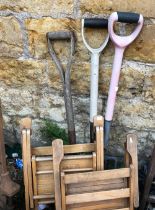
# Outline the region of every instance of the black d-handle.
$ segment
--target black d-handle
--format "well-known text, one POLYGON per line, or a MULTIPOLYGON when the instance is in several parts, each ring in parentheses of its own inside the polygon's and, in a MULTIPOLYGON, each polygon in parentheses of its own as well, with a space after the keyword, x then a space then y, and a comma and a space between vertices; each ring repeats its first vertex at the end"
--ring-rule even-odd
POLYGON ((72 36, 71 32, 65 31, 59 31, 57 32, 48 32, 46 35, 48 39, 53 40, 67 40, 71 39, 71 34, 72 36))
POLYGON ((88 19, 84 19, 84 27, 87 28, 108 28, 108 20, 103 18, 86 18, 88 19))
POLYGON ((138 23, 140 15, 141 14, 136 13, 126 12, 117 12, 118 18, 118 22, 131 23, 138 23))

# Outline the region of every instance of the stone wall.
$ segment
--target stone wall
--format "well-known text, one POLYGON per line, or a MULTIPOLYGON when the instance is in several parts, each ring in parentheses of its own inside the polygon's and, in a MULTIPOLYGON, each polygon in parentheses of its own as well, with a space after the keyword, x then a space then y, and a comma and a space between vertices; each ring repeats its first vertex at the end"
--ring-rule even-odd
MULTIPOLYGON (((62 85, 58 73, 53 62, 49 56, 47 48, 46 33, 50 31, 67 30, 72 30, 75 32, 77 41, 76 46, 76 52, 71 74, 73 99, 77 137, 79 142, 84 142, 88 141, 89 98, 90 74, 90 55, 82 42, 81 33, 81 23, 80 19, 83 17, 108 17, 112 11, 132 11, 141 13, 145 16, 145 21, 143 29, 140 35, 137 39, 126 51, 122 67, 118 95, 116 104, 109 148, 110 152, 115 154, 123 152, 123 143, 125 139, 125 135, 129 132, 137 133, 138 139, 139 155, 143 158, 148 156, 152 150, 152 147, 155 140, 155 42, 155 4, 154 0, 143 1, 125 0, 113 1, 115 0, 64 0, 36 0, 32 1, 28 0, 15 1, 5 0, 0 0, 0 67, 0 97, 2 101, 5 126, 5 141, 11 143, 20 142, 20 134, 19 123, 21 118, 29 116, 33 119, 33 146, 51 144, 44 139, 41 139, 39 129, 44 119, 50 119, 58 124, 62 127, 66 128, 64 101, 63 100, 62 85)), ((110 42, 109 45, 101 56, 100 60, 99 101, 99 114, 104 113, 108 90, 114 52, 113 46, 110 42)), ((65 64, 67 60, 68 44, 56 43, 57 52, 65 64)), ((99 46, 103 38, 102 31, 97 36, 89 30, 88 35, 91 43, 95 46, 99 46)), ((126 30, 124 23, 119 26, 120 32, 126 30)))

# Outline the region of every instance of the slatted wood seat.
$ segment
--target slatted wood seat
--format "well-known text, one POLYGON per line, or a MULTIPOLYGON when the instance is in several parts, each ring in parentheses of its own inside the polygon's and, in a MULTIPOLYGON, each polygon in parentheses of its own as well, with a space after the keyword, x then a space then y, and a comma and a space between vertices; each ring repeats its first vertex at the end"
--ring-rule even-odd
MULTIPOLYGON (((32 155, 32 172, 33 178, 34 200, 39 200, 40 203, 53 203, 54 201, 54 178, 53 161, 53 157, 52 146, 51 149, 51 153, 50 157, 48 154, 45 158, 45 155, 41 156, 32 155)), ((89 144, 86 146, 88 147, 82 148, 82 145, 78 145, 77 146, 76 148, 72 148, 75 147, 70 145, 64 147, 68 155, 64 155, 61 165, 62 170, 69 172, 89 171, 96 170, 96 157, 95 148, 91 147, 93 146, 89 144), (69 155, 68 151, 73 149, 75 151, 72 151, 72 155, 69 155), (86 152, 90 152, 90 154, 84 155, 81 154, 86 152), (79 150, 78 146, 80 147, 80 155, 77 154, 79 150)), ((63 149, 62 152, 63 154, 63 149)))
POLYGON ((107 170, 87 172, 73 174, 67 174, 64 172, 61 173, 61 208, 56 210, 87 210, 85 209, 91 210, 106 209, 113 210, 111 209, 128 210, 132 210, 138 206, 138 195, 137 190, 138 186, 137 179, 137 157, 136 159, 137 151, 136 149, 137 143, 134 135, 127 135, 127 141, 126 148, 127 146, 126 161, 126 167, 119 169, 107 170))
MULTIPOLYGON (((43 147, 38 147, 32 148, 30 143, 31 139, 31 120, 30 118, 23 119, 21 124, 22 132, 23 152, 24 172, 25 194, 26 201, 27 205, 27 210, 31 208, 37 209, 38 203, 42 204, 45 203, 53 203, 55 198, 54 178, 53 161, 53 146, 43 147)), ((61 164, 61 170, 65 171, 66 173, 87 171, 102 170, 104 161, 103 160, 103 118, 99 116, 94 119, 94 126, 96 130, 96 142, 94 143, 83 144, 69 145, 64 145, 62 149, 63 156, 61 164)))
POLYGON ((123 209, 121 210, 133 209, 133 175, 134 177, 133 165, 131 165, 130 168, 117 169, 113 170, 101 171, 96 171, 84 173, 69 174, 61 173, 61 181, 62 203, 62 209, 64 210, 68 209, 68 210, 72 209, 76 210, 91 209, 123 209), (131 184, 127 185, 127 177, 130 181, 131 184))

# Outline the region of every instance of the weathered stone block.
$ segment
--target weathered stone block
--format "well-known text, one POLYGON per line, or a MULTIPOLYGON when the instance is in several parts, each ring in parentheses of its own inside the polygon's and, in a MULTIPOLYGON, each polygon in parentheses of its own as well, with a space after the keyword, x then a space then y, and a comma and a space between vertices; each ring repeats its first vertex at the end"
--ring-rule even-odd
POLYGON ((111 14, 111 12, 116 11, 122 11, 133 12, 141 13, 146 17, 155 17, 155 9, 154 11, 155 4, 154 0, 149 0, 147 1, 143 0, 139 1, 131 0, 123 1, 125 0, 116 0, 118 1, 112 0, 97 0, 99 1, 91 0, 93 1, 85 0, 81 0, 80 5, 80 7, 82 14, 88 13, 99 14, 111 14))
POLYGON ((32 124, 33 128, 32 145, 36 146, 38 141, 38 144, 42 145, 48 142, 40 136, 40 132, 41 122, 36 128, 36 121, 40 121, 44 119, 49 119, 53 121, 57 121, 66 126, 65 117, 66 119, 63 97, 59 95, 56 91, 51 92, 53 91, 49 88, 48 90, 48 84, 46 88, 42 87, 40 88, 32 85, 20 87, 14 87, 16 88, 6 86, 5 84, 1 83, 0 88, 0 97, 2 101, 3 111, 5 123, 6 137, 6 142, 10 142, 14 143, 18 141, 20 142, 20 130, 19 125, 21 118, 29 116, 33 119, 32 124))
POLYGON ((143 92, 144 99, 146 102, 150 102, 150 103, 154 104, 155 98, 155 73, 153 74, 152 75, 145 78, 144 82, 144 86, 143 90, 144 88, 144 94, 143 92))
POLYGON ((127 59, 141 61, 154 63, 155 61, 155 36, 154 38, 155 30, 155 25, 144 25, 142 31, 136 40, 130 45, 128 49, 126 49, 125 55, 127 59))
MULTIPOLYGON (((37 58, 45 58, 48 54, 47 41, 46 37, 46 33, 51 31, 52 32, 61 30, 65 30, 69 29, 70 21, 69 19, 58 19, 48 18, 45 18, 41 19, 27 19, 25 23, 28 31, 29 37, 30 51, 33 56, 37 58)), ((58 54, 62 49, 60 48, 62 48, 61 44, 59 45, 58 46, 58 54)))
POLYGON ((0 47, 0 52, 1 52, 0 56, 12 57, 16 57, 16 58, 22 55, 23 49, 22 50, 23 46, 22 37, 20 26, 19 23, 15 17, 9 16, 11 17, 1 17, 0 20, 0 38, 1 42, 0 47))
MULTIPOLYGON (((84 45, 81 35, 81 20, 62 19, 45 18, 41 19, 26 19, 26 27, 28 31, 29 37, 29 49, 31 54, 36 58, 45 58, 49 57, 48 52, 46 36, 46 33, 50 31, 69 30, 74 31, 77 39, 76 45, 75 62, 85 62, 90 61, 90 54, 84 45)), ((142 31, 138 38, 126 49, 124 56, 125 59, 132 60, 144 61, 149 62, 155 62, 155 53, 153 49, 155 48, 155 40, 154 36, 155 30, 155 25, 145 25, 142 31)), ((99 47, 102 42, 105 36, 105 34, 100 31, 97 33, 91 30, 87 30, 86 35, 89 43, 94 47, 99 47)), ((103 52, 100 57, 101 64, 104 63, 113 63, 114 49, 113 45, 110 42, 103 52)), ((55 48, 58 54, 63 60, 67 60, 68 51, 70 46, 65 43, 60 42, 55 44, 55 48)))
MULTIPOLYGON (((60 122, 64 121, 66 117, 65 115, 65 111, 64 100, 63 95, 60 95, 55 92, 53 92, 53 93, 49 91, 48 93, 46 89, 44 89, 42 94, 39 100, 38 109, 38 113, 40 114, 40 118, 44 119, 50 119, 54 121, 60 122)), ((50 88, 49 89, 50 91, 50 88)))
MULTIPOLYGON (((2 83, 1 82, 0 91, 0 96, 2 103, 3 109, 3 113, 6 114, 5 121, 6 119, 6 117, 11 117, 15 120, 14 121, 10 120, 10 123, 15 121, 16 123, 16 119, 18 122, 18 117, 21 117, 30 116, 36 119, 37 115, 39 96, 38 96, 41 91, 39 92, 38 88, 36 87, 28 86, 30 87, 21 87, 17 88, 17 87, 7 88, 9 87, 2 83)), ((7 119, 6 124, 9 124, 8 120, 7 119)))
POLYGON ((71 14, 73 10, 73 0, 65 0, 67 1, 59 0, 56 1, 52 0, 32 0, 34 1, 28 0, 23 0, 19 1, 17 0, 13 1, 7 0, 1 0, 0 5, 0 10, 10 10, 16 12, 26 12, 30 13, 34 15, 44 15, 48 16, 55 14, 55 15, 60 14, 71 14))
POLYGON ((138 130, 142 130, 146 129, 153 130, 155 127, 155 123, 154 119, 155 115, 155 106, 146 102, 143 101, 141 97, 135 97, 131 99, 127 100, 128 99, 121 99, 119 96, 117 99, 115 110, 115 116, 120 124, 130 128, 135 128, 138 130))
POLYGON ((34 85, 38 86, 45 83, 45 80, 46 78, 44 74, 45 70, 45 65, 44 63, 40 61, 36 61, 31 59, 27 60, 21 60, 11 59, 1 58, 0 61, 1 70, 0 71, 0 79, 2 83, 2 81, 6 84, 10 86, 16 87, 21 86, 27 86, 31 85, 34 86, 34 85))

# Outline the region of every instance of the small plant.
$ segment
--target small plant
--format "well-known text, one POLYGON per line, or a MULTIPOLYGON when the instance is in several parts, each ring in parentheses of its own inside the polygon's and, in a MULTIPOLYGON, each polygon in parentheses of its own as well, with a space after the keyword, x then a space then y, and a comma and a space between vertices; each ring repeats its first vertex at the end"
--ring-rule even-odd
POLYGON ((59 139, 58 138, 63 140, 63 144, 67 144, 65 145, 69 144, 68 136, 67 135, 65 129, 61 128, 55 123, 54 123, 49 120, 45 120, 44 123, 43 127, 40 130, 43 137, 53 140, 55 139, 59 139))

